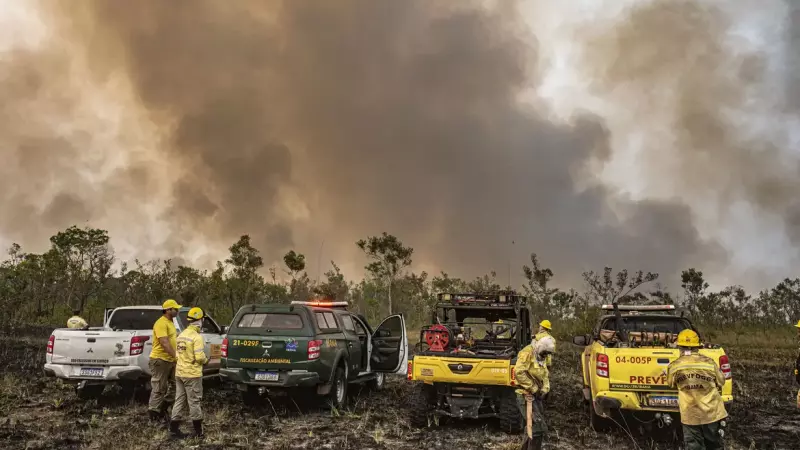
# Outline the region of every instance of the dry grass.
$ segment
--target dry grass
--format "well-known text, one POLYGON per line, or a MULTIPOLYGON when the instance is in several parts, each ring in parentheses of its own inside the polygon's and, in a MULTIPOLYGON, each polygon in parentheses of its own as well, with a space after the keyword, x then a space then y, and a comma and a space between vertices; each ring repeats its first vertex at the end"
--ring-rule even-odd
MULTIPOLYGON (((437 427, 415 429, 409 425, 404 402, 411 386, 404 379, 391 379, 382 393, 352 389, 350 407, 336 411, 300 405, 281 395, 259 409, 243 407, 237 392, 208 388, 204 401, 207 435, 205 441, 169 442, 165 429, 151 426, 147 420, 145 405, 125 401, 115 391, 109 390, 97 401, 79 401, 70 387, 41 376, 44 342, 0 339, 0 366, 5 368, 0 383, 0 449, 172 449, 185 448, 208 449, 453 449, 517 449, 522 438, 497 431, 492 421, 449 421, 437 427)), ((769 349, 733 346, 728 348, 734 369, 736 402, 733 407, 728 449, 755 448, 782 449, 797 448, 800 417, 794 405, 795 388, 790 370, 795 356, 793 349, 769 349)), ((547 449, 664 449, 677 448, 668 438, 644 431, 635 420, 627 420, 631 435, 621 429, 604 435, 588 429, 580 397, 580 380, 577 371, 579 348, 561 341, 552 376, 553 392, 546 416, 551 430, 547 449)))

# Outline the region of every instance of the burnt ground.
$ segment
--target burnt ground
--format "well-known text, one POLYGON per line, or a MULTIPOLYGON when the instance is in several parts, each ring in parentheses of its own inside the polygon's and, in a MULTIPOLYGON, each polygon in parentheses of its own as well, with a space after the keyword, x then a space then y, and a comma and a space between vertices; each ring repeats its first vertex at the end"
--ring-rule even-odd
MULTIPOLYGON (((146 405, 127 399, 109 388, 99 400, 80 401, 71 386, 43 377, 41 370, 46 340, 0 338, 0 365, 3 369, 0 381, 0 448, 9 449, 248 449, 253 448, 276 449, 518 449, 522 436, 512 436, 499 431, 492 420, 452 421, 424 429, 412 428, 408 422, 405 401, 411 385, 402 378, 391 378, 382 392, 350 389, 351 403, 346 411, 332 411, 304 405, 279 396, 256 408, 244 407, 237 392, 207 388, 204 402, 207 437, 202 443, 191 439, 170 443, 165 429, 150 425, 146 417, 146 405)), ((727 439, 729 449, 800 449, 800 414, 795 405, 796 388, 792 374, 794 352, 790 350, 762 350, 735 347, 727 349, 733 364, 735 397, 727 439)), ((634 416, 619 421, 629 430, 620 429, 601 435, 589 429, 581 400, 579 374, 577 370, 579 348, 565 342, 560 344, 552 377, 553 390, 546 416, 551 430, 546 449, 678 449, 670 434, 646 429, 634 416)))

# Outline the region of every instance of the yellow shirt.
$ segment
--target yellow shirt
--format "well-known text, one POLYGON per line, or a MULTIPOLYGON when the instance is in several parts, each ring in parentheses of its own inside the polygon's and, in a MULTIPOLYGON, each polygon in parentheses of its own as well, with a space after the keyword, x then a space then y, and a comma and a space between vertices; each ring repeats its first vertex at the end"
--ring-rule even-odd
MULTIPOLYGON (((552 335, 547 331, 544 331, 537 333, 534 338, 535 340, 539 340, 544 337, 548 336, 552 337, 552 335)), ((548 355, 546 359, 546 364, 548 368, 552 366, 552 355, 548 355)), ((556 342, 554 338, 553 339, 554 345, 553 350, 555 353, 556 346, 556 342)))
POLYGON ((516 394, 534 394, 538 392, 545 394, 550 391, 549 372, 545 364, 540 364, 533 355, 533 345, 528 345, 521 350, 518 355, 515 367, 515 373, 517 384, 520 388, 516 390, 516 394))
POLYGON ((81 329, 89 326, 88 325, 88 324, 82 317, 78 316, 74 316, 70 318, 69 318, 67 322, 67 327, 73 329, 81 329))
POLYGON ((703 425, 713 423, 723 419, 728 416, 719 390, 723 387, 725 380, 723 373, 712 359, 696 353, 689 355, 683 355, 671 363, 668 368, 667 383, 670 387, 677 388, 681 418, 681 422, 686 425, 703 425))
POLYGON ((176 346, 177 331, 172 321, 163 316, 155 322, 153 329, 153 344, 150 356, 151 359, 159 359, 170 362, 174 362, 177 360, 169 354, 160 343, 159 338, 168 336, 171 347, 175 350, 176 346))
POLYGON ((177 352, 176 377, 187 378, 197 378, 202 377, 202 369, 204 364, 208 362, 208 359, 204 352, 204 344, 202 336, 199 333, 199 328, 195 326, 190 326, 180 334, 177 340, 177 352))

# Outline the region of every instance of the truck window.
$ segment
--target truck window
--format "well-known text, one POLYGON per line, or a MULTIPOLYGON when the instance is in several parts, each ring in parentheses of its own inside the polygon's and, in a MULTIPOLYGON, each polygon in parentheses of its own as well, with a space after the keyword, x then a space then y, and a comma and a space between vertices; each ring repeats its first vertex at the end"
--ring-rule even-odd
MULTIPOLYGON (((201 329, 201 333, 218 334, 220 331, 216 324, 211 319, 207 317, 203 322, 201 329)), ((183 330, 188 327, 188 310, 186 311, 180 311, 178 317, 179 321, 183 330)))
MULTIPOLYGON (((629 317, 620 318, 626 330, 630 332, 637 332, 635 331, 654 333, 670 333, 676 335, 681 331, 690 327, 689 322, 681 318, 669 317, 629 317)), ((612 330, 617 331, 616 323, 614 318, 606 318, 600 329, 612 330)))
POLYGON ((357 320, 353 321, 356 327, 356 334, 360 337, 367 336, 367 332, 364 326, 361 321, 357 319, 357 320))
POLYGON ((348 315, 343 315, 341 317, 344 329, 351 332, 351 333, 355 334, 355 329, 354 324, 352 318, 348 315))
POLYGON ((336 321, 333 313, 327 312, 316 312, 315 315, 318 327, 322 330, 329 331, 338 331, 339 328, 336 321))
POLYGON ((154 324, 163 314, 161 310, 155 309, 118 309, 111 314, 108 326, 113 329, 120 330, 143 330, 152 329, 154 324))
POLYGON ((303 322, 301 316, 297 314, 273 313, 247 313, 242 316, 237 324, 237 328, 264 328, 274 330, 299 330, 303 329, 303 322))

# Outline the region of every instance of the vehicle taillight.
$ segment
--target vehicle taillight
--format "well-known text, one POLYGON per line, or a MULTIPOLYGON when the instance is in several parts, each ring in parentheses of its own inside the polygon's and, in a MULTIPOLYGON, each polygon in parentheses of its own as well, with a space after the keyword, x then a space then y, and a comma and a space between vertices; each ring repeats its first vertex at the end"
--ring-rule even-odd
POLYGON ((409 359, 407 365, 407 380, 412 380, 413 376, 413 360, 409 359))
POLYGON ((149 336, 135 336, 131 339, 130 350, 130 355, 133 356, 142 354, 145 346, 145 342, 149 340, 149 336))
POLYGON ((54 334, 53 336, 52 334, 49 338, 46 352, 49 354, 53 354, 55 338, 54 334))
POLYGON ((308 360, 314 360, 320 358, 320 351, 322 344, 322 340, 312 340, 308 342, 308 348, 307 352, 308 356, 308 360))
POLYGON ((732 375, 731 368, 727 355, 722 355, 719 359, 719 366, 725 377, 725 379, 732 379, 732 375))
POLYGON ((511 367, 510 372, 511 379, 510 384, 511 386, 515 386, 516 384, 516 380, 515 367, 511 367))
POLYGON ((596 370, 596 374, 601 377, 605 378, 609 378, 609 359, 607 355, 603 354, 597 354, 596 370))
POLYGON ((228 338, 224 338, 223 340, 220 348, 222 357, 227 357, 228 355, 228 338))

